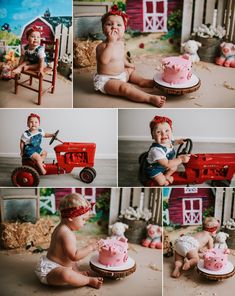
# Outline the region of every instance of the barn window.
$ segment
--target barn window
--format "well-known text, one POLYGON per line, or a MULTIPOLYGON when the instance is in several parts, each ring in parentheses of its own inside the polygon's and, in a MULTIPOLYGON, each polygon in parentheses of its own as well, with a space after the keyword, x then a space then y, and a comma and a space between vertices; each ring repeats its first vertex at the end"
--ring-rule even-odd
POLYGON ((167 0, 143 0, 143 31, 146 32, 166 32, 167 30, 167 0))

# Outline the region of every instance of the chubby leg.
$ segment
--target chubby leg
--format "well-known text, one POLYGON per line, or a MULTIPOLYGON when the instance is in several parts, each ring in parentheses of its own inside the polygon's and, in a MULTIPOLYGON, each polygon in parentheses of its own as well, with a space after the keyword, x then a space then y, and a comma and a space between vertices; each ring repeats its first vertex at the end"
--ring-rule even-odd
POLYGON ((53 269, 47 276, 47 281, 49 285, 61 286, 62 285, 70 285, 76 287, 80 287, 88 285, 98 289, 102 286, 103 282, 103 278, 101 277, 91 277, 83 275, 75 271, 71 268, 61 267, 60 267, 53 269))
POLYGON ((113 79, 111 79, 105 84, 104 89, 106 93, 111 95, 115 95, 128 98, 129 100, 141 103, 148 103, 160 108, 164 105, 165 101, 166 100, 158 96, 152 95, 149 94, 143 91, 136 88, 132 85, 128 83, 119 80, 113 79))
POLYGON ((20 74, 25 66, 27 65, 27 62, 24 62, 22 63, 15 68, 12 72, 14 74, 20 74))
POLYGON ((37 164, 42 174, 45 175, 46 173, 46 171, 43 165, 43 163, 41 155, 39 155, 39 154, 35 152, 35 153, 32 154, 31 158, 36 161, 37 164))
POLYGON ((175 168, 172 168, 166 171, 168 172, 165 173, 165 177, 167 181, 171 184, 173 183, 174 179, 172 175, 177 169, 177 167, 173 167, 175 168))
POLYGON ((165 175, 161 173, 159 174, 152 179, 156 182, 157 185, 162 186, 167 186, 169 185, 169 181, 167 180, 165 175))
POLYGON ((39 70, 39 64, 27 64, 23 67, 25 71, 30 70, 36 70, 34 71, 39 70))
POLYGON ((199 260, 199 255, 197 250, 192 250, 188 252, 187 255, 185 259, 185 261, 182 268, 184 270, 189 270, 191 268, 196 266, 199 260))
POLYGON ((44 162, 47 156, 47 153, 44 149, 41 154, 42 163, 43 162, 44 162))
POLYGON ((183 265, 183 263, 184 257, 180 255, 175 251, 175 256, 174 269, 171 275, 171 277, 177 278, 180 277, 181 273, 180 272, 183 265))
POLYGON ((141 87, 148 88, 153 88, 155 84, 153 80, 149 79, 146 79, 142 77, 142 76, 137 73, 138 72, 132 69, 134 71, 130 71, 128 68, 129 80, 130 82, 137 85, 141 87))

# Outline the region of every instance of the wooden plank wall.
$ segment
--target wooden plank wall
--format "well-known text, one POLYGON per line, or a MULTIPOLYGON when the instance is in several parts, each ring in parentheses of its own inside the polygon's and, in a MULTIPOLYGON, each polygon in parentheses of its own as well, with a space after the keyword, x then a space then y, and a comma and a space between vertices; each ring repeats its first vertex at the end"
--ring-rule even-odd
POLYGON ((111 193, 110 203, 109 224, 110 225, 116 222, 122 210, 126 209, 130 206, 135 207, 139 207, 142 198, 142 203, 144 208, 148 208, 152 213, 152 222, 155 224, 162 224, 162 200, 161 189, 157 188, 158 189, 144 188, 145 189, 139 188, 112 188, 111 193))
POLYGON ((188 40, 194 28, 196 28, 202 24, 213 24, 217 26, 220 25, 226 28, 226 33, 225 40, 229 42, 235 42, 235 0, 184 0, 183 7, 182 31, 181 34, 181 42, 184 42, 188 40))
POLYGON ((216 188, 215 203, 215 211, 214 216, 221 221, 221 225, 231 218, 235 219, 235 189, 233 188, 216 188))

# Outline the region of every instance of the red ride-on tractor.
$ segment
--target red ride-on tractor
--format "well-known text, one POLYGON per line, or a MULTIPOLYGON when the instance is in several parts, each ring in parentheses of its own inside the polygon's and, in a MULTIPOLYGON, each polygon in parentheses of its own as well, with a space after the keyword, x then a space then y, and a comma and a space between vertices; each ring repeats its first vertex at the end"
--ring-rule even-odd
MULTIPOLYGON (((230 183, 235 173, 235 153, 228 153, 192 154, 191 153, 193 145, 191 139, 184 139, 185 143, 181 144, 178 148, 176 155, 176 157, 182 154, 191 154, 189 162, 184 164, 183 163, 184 169, 183 171, 177 171, 173 174, 174 180, 172 185, 180 185, 199 184, 203 183, 207 181, 212 181, 212 186, 229 186, 230 183)), ((145 152, 140 155, 139 160, 140 167, 139 168, 139 178, 142 184, 145 186, 153 187, 158 185, 152 180, 146 175, 146 169, 148 165, 147 158, 148 152, 145 152)))
MULTIPOLYGON (((69 173, 76 167, 83 167, 83 168, 79 175, 81 181, 85 183, 90 183, 94 180, 96 176, 96 172, 94 168, 93 169, 95 156, 96 144, 94 143, 64 142, 63 142, 57 138, 59 131, 58 129, 55 134, 51 139, 49 143, 50 145, 56 140, 62 143, 54 147, 55 152, 57 160, 57 162, 53 161, 52 163, 45 163, 46 175, 57 174, 59 175, 69 173)), ((35 161, 29 158, 22 158, 22 166, 16 168, 12 173, 11 177, 13 185, 19 187, 37 187, 40 181, 40 177, 41 173, 35 161)))

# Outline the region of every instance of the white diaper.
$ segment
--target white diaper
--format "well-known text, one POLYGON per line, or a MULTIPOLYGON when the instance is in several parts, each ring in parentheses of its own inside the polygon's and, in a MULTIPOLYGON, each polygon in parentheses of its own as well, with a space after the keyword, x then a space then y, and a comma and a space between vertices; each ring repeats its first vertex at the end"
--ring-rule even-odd
POLYGON ((35 271, 36 274, 41 282, 41 283, 45 284, 49 284, 47 282, 47 274, 52 270, 58 267, 62 267, 61 265, 57 263, 50 260, 44 255, 45 256, 41 256, 40 260, 36 266, 35 271))
POLYGON ((175 242, 174 248, 176 252, 180 255, 184 257, 186 257, 187 253, 192 250, 200 248, 199 247, 199 243, 196 239, 191 236, 187 235, 182 235, 184 236, 179 237, 175 242))
POLYGON ((109 81, 111 79, 115 79, 120 80, 124 82, 127 82, 127 73, 125 72, 120 73, 122 74, 116 75, 111 75, 95 74, 93 80, 94 84, 94 88, 96 91, 100 91, 105 94, 106 93, 104 89, 104 87, 107 81, 109 81))

